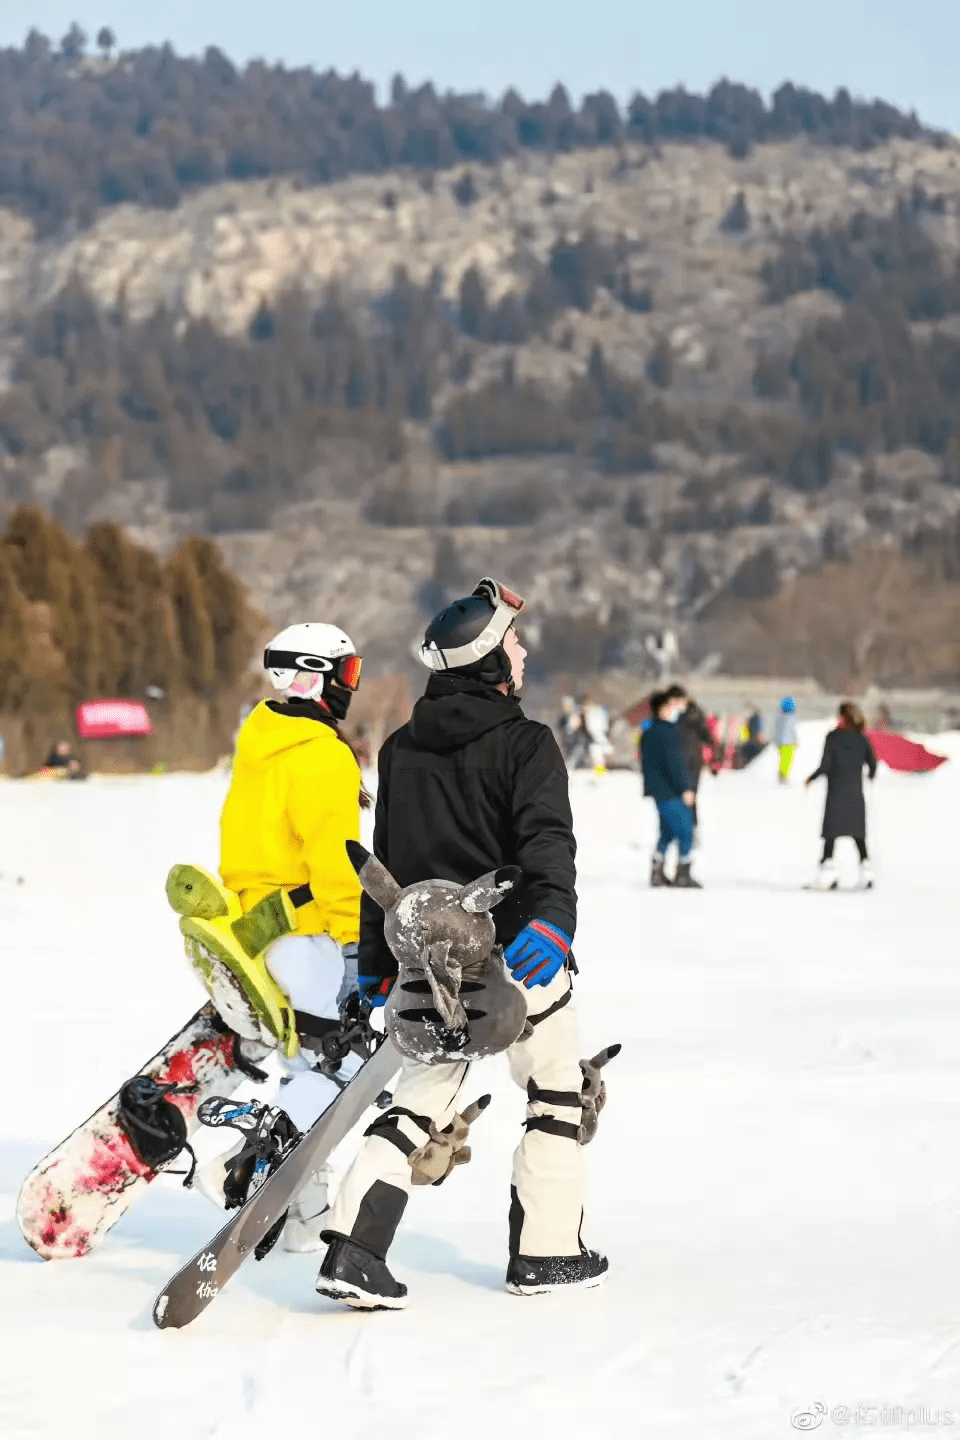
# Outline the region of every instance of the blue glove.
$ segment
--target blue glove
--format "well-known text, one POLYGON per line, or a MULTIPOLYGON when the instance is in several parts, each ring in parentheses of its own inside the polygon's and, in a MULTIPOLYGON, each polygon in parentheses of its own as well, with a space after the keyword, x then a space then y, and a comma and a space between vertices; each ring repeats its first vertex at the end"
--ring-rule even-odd
POLYGON ((371 1009, 382 1008, 392 988, 396 977, 380 977, 358 976, 357 983, 361 1000, 369 1005, 371 1009))
POLYGON ((531 988, 535 985, 547 986, 566 962, 572 941, 561 929, 547 922, 536 920, 526 926, 506 950, 504 958, 515 979, 523 983, 526 988, 531 988))

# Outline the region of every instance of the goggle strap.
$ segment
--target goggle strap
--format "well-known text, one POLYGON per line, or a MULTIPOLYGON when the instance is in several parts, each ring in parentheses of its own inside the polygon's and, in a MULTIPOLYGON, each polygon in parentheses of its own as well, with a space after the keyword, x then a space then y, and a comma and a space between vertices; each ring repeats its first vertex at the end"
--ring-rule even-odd
POLYGON ((434 644, 420 646, 420 658, 427 667, 437 672, 458 668, 481 660, 501 643, 516 617, 516 613, 511 607, 497 603, 494 614, 484 629, 472 642, 452 649, 441 649, 434 644))

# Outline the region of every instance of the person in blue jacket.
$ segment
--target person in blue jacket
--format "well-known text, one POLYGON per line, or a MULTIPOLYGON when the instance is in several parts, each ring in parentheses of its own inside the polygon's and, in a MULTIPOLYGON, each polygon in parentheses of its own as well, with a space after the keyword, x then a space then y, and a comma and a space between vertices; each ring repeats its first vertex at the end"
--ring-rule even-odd
POLYGON ((650 696, 652 720, 641 737, 640 756, 645 792, 656 804, 660 821, 659 841, 652 860, 651 886, 656 887, 672 884, 679 888, 703 888, 692 876, 690 858, 694 835, 694 792, 675 725, 686 704, 686 698, 663 691, 650 696), (672 882, 666 877, 664 868, 667 849, 675 839, 678 845, 679 859, 676 876, 672 882))

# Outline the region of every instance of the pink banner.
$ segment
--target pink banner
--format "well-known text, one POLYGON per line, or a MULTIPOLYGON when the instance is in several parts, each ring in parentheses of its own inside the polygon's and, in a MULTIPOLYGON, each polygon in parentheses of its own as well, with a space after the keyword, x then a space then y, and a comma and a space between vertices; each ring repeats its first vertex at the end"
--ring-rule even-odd
POLYGON ((145 706, 139 701, 116 699, 83 702, 77 707, 75 720, 78 735, 84 739, 148 736, 153 733, 153 726, 145 706))

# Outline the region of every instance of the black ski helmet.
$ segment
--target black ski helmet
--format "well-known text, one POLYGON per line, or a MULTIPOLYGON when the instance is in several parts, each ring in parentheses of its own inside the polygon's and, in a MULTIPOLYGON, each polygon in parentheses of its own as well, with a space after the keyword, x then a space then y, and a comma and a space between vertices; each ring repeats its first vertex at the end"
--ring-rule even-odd
POLYGON ((471 676, 491 685, 508 684, 513 688, 511 665, 502 644, 506 633, 524 607, 523 599, 490 577, 484 577, 471 594, 446 606, 428 625, 420 652, 421 662, 436 672, 450 671, 471 676))

